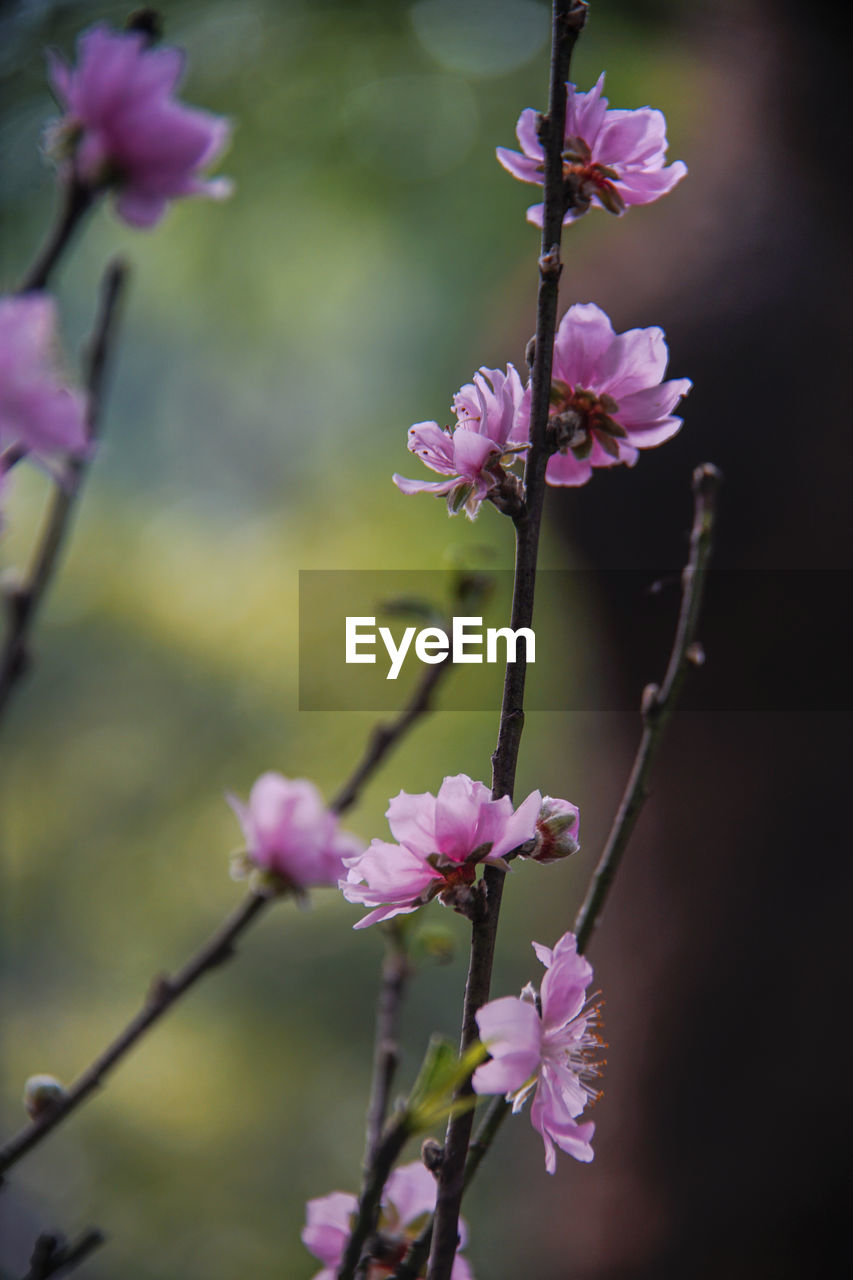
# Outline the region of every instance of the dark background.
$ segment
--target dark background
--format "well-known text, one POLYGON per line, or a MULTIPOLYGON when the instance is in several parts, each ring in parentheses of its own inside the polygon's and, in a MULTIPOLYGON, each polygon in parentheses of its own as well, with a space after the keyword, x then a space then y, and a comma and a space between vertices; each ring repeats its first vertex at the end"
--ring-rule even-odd
MULTIPOLYGON (((493 162, 523 106, 544 103, 546 11, 538 4, 196 4, 165 5, 168 36, 190 51, 186 99, 232 115, 239 125, 224 166, 239 188, 229 205, 183 205, 150 235, 130 232, 101 210, 60 277, 67 346, 75 354, 90 323, 97 272, 116 247, 131 256, 136 275, 104 444, 40 638, 37 669, 4 728, 2 770, 4 871, 4 1132, 19 1125, 22 1080, 39 1069, 70 1079, 135 1007, 152 974, 186 956, 235 900, 226 861, 239 836, 221 796, 271 767, 315 779, 329 795, 355 756, 372 717, 297 712, 297 569, 445 568, 448 563, 509 564, 509 531, 491 509, 472 527, 392 488, 390 471, 418 474, 404 448, 409 423, 446 414, 450 396, 478 364, 519 363, 533 324, 537 234, 522 221, 529 195, 493 162)), ((709 656, 669 733, 650 800, 590 954, 604 995, 609 1058, 592 1166, 563 1162, 550 1180, 526 1118, 508 1125, 468 1202, 472 1264, 479 1278, 811 1277, 845 1270, 850 1119, 845 1011, 849 1009, 848 701, 844 698, 849 517, 848 41, 834 8, 754 1, 695 3, 595 4, 573 68, 584 88, 606 67, 612 105, 660 105, 690 176, 666 200, 617 221, 593 212, 567 236, 562 302, 596 300, 620 328, 657 323, 667 329, 673 375, 693 378, 683 434, 627 471, 599 475, 582 491, 550 494, 544 564, 658 574, 684 558, 693 465, 710 458, 725 472, 715 564, 760 586, 710 601, 702 634, 709 656), (762 694, 754 710, 727 695, 751 684, 762 694)), ((354 909, 322 893, 310 914, 283 906, 248 939, 239 959, 176 1010, 93 1103, 15 1172, 2 1196, 8 1272, 18 1275, 37 1230, 101 1224, 112 1240, 86 1273, 144 1279, 314 1274, 298 1238, 305 1198, 356 1186, 379 938, 349 932, 354 909)), ((581 805, 583 852, 563 867, 525 867, 509 886, 494 991, 503 995, 537 974, 528 939, 551 943, 571 921, 627 773, 639 725, 629 708, 663 668, 676 594, 612 590, 612 573, 572 601, 540 601, 597 660, 605 710, 529 716, 518 792, 538 786, 581 805)), ((11 288, 49 221, 54 186, 37 146, 51 107, 41 55, 101 15, 120 25, 123 5, 5 3, 2 13, 2 276, 11 288)), ((350 824, 366 838, 381 833, 389 794, 436 788, 445 772, 487 776, 496 717, 446 708, 416 734, 371 788, 350 824)), ((434 1026, 455 1036, 464 970, 464 924, 436 907, 432 918, 458 940, 456 958, 443 969, 420 957, 405 1022, 404 1087, 434 1026)), ((12 568, 23 560, 44 495, 38 479, 18 482, 0 555, 12 568)))

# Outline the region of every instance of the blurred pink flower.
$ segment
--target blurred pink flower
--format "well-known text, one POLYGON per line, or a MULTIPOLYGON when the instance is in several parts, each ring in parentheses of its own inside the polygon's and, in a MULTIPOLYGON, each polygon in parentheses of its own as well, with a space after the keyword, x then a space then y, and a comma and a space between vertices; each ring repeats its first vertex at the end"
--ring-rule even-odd
MULTIPOLYGON (((402 1261, 426 1214, 432 1213, 435 1207, 437 1189, 435 1179, 419 1160, 394 1170, 387 1181, 383 1194, 378 1225, 377 1255, 367 1271, 366 1280, 385 1280, 402 1261)), ((307 1202, 306 1225, 302 1233, 302 1242, 325 1266, 312 1280, 335 1280, 350 1233, 352 1216, 357 1208, 357 1196, 346 1193, 336 1192, 307 1202)), ((466 1259, 457 1254, 451 1274, 451 1280, 474 1280, 466 1259)), ((460 1248, 465 1246, 467 1235, 466 1224, 460 1219, 460 1248)))
POLYGON ((58 338, 58 313, 55 299, 41 292, 0 298, 0 473, 4 472, 12 454, 17 458, 26 455, 55 473, 55 456, 64 454, 81 455, 88 449, 85 396, 69 386, 61 369, 58 338))
POLYGON ((457 419, 456 429, 440 428, 436 422, 416 423, 409 431, 408 448, 433 470, 450 478, 437 482, 410 480, 395 473, 393 480, 403 493, 428 492, 446 496, 451 515, 463 507, 470 519, 475 518, 483 499, 503 478, 503 470, 527 444, 519 429, 518 414, 523 394, 521 380, 515 368, 508 363, 506 374, 497 369, 480 368, 472 384, 466 384, 453 398, 453 411, 457 419))
MULTIPOLYGON (((656 446, 675 436, 683 422, 672 411, 692 386, 690 379, 663 380, 669 354, 662 329, 655 327, 629 330, 617 336, 607 315, 595 304, 574 304, 563 317, 556 335, 552 373, 550 421, 560 448, 549 460, 546 477, 551 485, 578 486, 590 480, 593 468, 636 463, 639 450, 656 446)), ((530 391, 527 387, 519 419, 529 431, 530 391)))
POLYGON ((247 806, 230 794, 227 798, 242 826, 247 848, 235 861, 235 875, 245 875, 256 869, 270 874, 279 888, 299 893, 310 887, 336 886, 345 869, 345 861, 363 850, 363 844, 355 837, 339 829, 337 816, 325 806, 315 786, 304 779, 291 780, 273 771, 262 775, 253 785, 247 806))
POLYGON ((540 792, 533 792, 515 811, 508 796, 493 800, 487 786, 462 774, 445 778, 437 795, 401 793, 391 800, 386 815, 397 845, 375 839, 364 853, 348 862, 348 877, 339 884, 346 900, 375 908, 353 927, 360 929, 393 916, 412 912, 436 897, 450 905, 474 883, 478 862, 495 862, 533 838, 541 800, 540 792))
MULTIPOLYGON (((619 215, 629 206, 649 204, 668 192, 685 176, 687 169, 681 160, 664 167, 667 146, 665 118, 661 112, 647 107, 631 110, 609 110, 607 99, 601 97, 604 81, 603 72, 593 89, 580 94, 572 84, 566 85, 568 94, 563 155, 564 192, 569 207, 563 220, 566 225, 596 205, 619 215)), ((544 152, 537 135, 538 113, 530 107, 522 112, 516 130, 523 154, 499 147, 496 155, 505 169, 522 181, 543 185, 544 152)), ((527 209, 527 220, 542 227, 544 204, 538 204, 527 209)))
POLYGON ((231 184, 225 179, 206 180, 200 173, 217 159, 229 137, 230 125, 224 118, 182 104, 172 97, 183 69, 184 53, 172 47, 150 48, 142 32, 116 32, 99 23, 79 36, 77 67, 72 69, 56 53, 49 53, 50 81, 66 114, 49 130, 48 145, 66 172, 91 190, 114 186, 117 191, 117 211, 126 222, 138 227, 151 227, 160 220, 170 199, 197 194, 220 199, 230 194, 231 184))
POLYGON ((601 1096, 594 1084, 604 1064, 596 1059, 602 1043, 596 1029, 600 1024, 600 1002, 587 1000, 586 989, 594 976, 590 964, 578 954, 575 936, 566 932, 552 950, 536 943, 531 944, 547 970, 539 995, 528 985, 519 997, 504 997, 485 1004, 476 1015, 480 1036, 492 1059, 476 1069, 471 1082, 476 1093, 505 1093, 516 1114, 534 1089, 530 1120, 544 1140, 548 1173, 556 1172, 556 1146, 583 1162, 591 1161, 594 1123, 575 1123, 587 1105, 601 1096))

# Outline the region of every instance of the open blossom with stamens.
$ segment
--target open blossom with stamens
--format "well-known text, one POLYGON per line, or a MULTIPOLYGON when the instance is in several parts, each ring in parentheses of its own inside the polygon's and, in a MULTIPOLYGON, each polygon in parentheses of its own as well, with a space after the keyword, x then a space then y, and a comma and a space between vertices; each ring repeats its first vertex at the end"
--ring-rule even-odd
POLYGON ((531 1122, 544 1139, 548 1173, 556 1172, 556 1146, 583 1162, 592 1161, 593 1122, 576 1123, 585 1107, 601 1095, 594 1085, 603 1064, 597 1059, 602 1043, 598 1034, 600 1002, 587 999, 586 992, 594 974, 589 963, 578 954, 575 935, 566 932, 552 949, 533 942, 535 952, 547 969, 538 995, 532 987, 526 987, 520 998, 504 997, 485 1004, 476 1015, 480 1036, 492 1059, 476 1069, 471 1082, 476 1093, 506 1094, 516 1114, 532 1092, 531 1122))
MULTIPOLYGON (((669 355, 663 331, 657 327, 634 329, 616 335, 608 316, 595 304, 575 304, 564 315, 556 335, 552 373, 550 421, 559 451, 550 458, 545 476, 550 485, 579 486, 590 480, 593 468, 636 463, 639 450, 659 445, 678 433, 683 420, 672 412, 693 384, 688 378, 663 381, 669 355)), ((527 388, 519 417, 529 430, 530 392, 527 388)))
POLYGON ((232 188, 226 179, 207 180, 201 173, 218 158, 229 137, 230 125, 224 118, 181 104, 173 96, 184 67, 183 52, 171 47, 151 48, 142 31, 116 32, 99 23, 79 36, 77 66, 71 69, 57 54, 49 54, 49 79, 66 114, 48 130, 48 147, 60 163, 60 173, 92 190, 114 187, 117 193, 117 211, 128 224, 148 228, 160 220, 170 199, 193 195, 224 198, 232 188))
POLYGON ((505 374, 499 369, 480 368, 472 383, 462 387, 453 399, 453 411, 457 419, 456 429, 440 428, 436 422, 416 423, 409 431, 408 448, 433 470, 449 478, 436 482, 409 480, 395 473, 393 480, 403 493, 429 492, 446 497, 451 515, 463 507, 470 519, 475 518, 483 499, 504 480, 504 470, 527 445, 526 437, 519 425, 518 415, 524 393, 518 371, 509 363, 505 374))
POLYGON ((82 455, 87 449, 86 401, 83 394, 69 385, 61 369, 58 346, 58 314, 55 300, 48 294, 34 292, 0 299, 0 475, 5 469, 3 458, 26 456, 53 471, 57 455, 82 455))
MULTIPOLYGON (((602 97, 604 73, 589 92, 578 92, 573 84, 567 84, 567 106, 564 145, 562 154, 564 194, 567 210, 563 220, 566 225, 595 205, 621 215, 628 206, 649 204, 668 192, 687 174, 686 166, 680 160, 665 166, 667 145, 665 116, 660 111, 647 107, 631 110, 608 109, 608 100, 602 97)), ((523 154, 499 147, 496 154, 503 167, 520 180, 540 185, 544 183, 544 151, 537 134, 538 113, 530 107, 521 113, 516 132, 523 154)), ((542 226, 544 204, 529 207, 526 218, 535 225, 542 226)))
POLYGON ((515 811, 508 796, 493 801, 488 787, 462 774, 445 778, 437 795, 401 793, 390 801, 386 816, 398 845, 375 839, 364 853, 349 862, 348 877, 339 883, 346 900, 375 908, 353 927, 359 929, 394 916, 413 912, 437 896, 446 905, 455 905, 475 881, 478 863, 499 861, 535 836, 541 797, 538 791, 527 797, 515 811))
POLYGON ((247 847, 234 861, 234 874, 241 877, 256 870, 266 874, 268 887, 300 894, 310 887, 336 886, 346 867, 345 861, 363 850, 363 844, 355 837, 339 829, 337 816, 325 806, 315 786, 310 781, 289 779, 275 772, 268 772, 261 776, 252 787, 247 806, 232 795, 227 797, 242 826, 247 847))
MULTIPOLYGON (((390 1175, 383 1192, 373 1250, 374 1256, 366 1273, 366 1280, 386 1280, 403 1260, 425 1217, 434 1211, 437 1192, 436 1181, 420 1161, 396 1168, 390 1175)), ((306 1208, 306 1225, 302 1233, 303 1244, 325 1265, 312 1280, 335 1280, 351 1230, 358 1202, 356 1196, 348 1193, 334 1192, 326 1196, 308 1201, 306 1208)), ((457 1253, 451 1272, 451 1280, 474 1280, 467 1259, 457 1253)), ((459 1219, 460 1249, 466 1245, 467 1230, 463 1219, 459 1219)))

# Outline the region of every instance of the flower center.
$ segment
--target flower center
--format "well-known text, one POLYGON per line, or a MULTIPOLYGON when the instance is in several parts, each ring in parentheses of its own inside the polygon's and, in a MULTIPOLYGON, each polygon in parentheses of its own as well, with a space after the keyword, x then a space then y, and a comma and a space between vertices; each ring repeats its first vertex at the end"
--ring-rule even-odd
POLYGON ((599 394, 578 386, 572 388, 558 380, 551 387, 551 424, 554 445, 557 451, 565 453, 570 450, 578 460, 588 458, 596 442, 612 457, 619 458, 618 440, 627 436, 626 430, 611 416, 618 411, 618 403, 606 393, 599 394))
POLYGON ((614 184, 619 174, 613 169, 592 160, 590 148, 583 138, 567 136, 562 154, 562 169, 564 193, 567 209, 572 208, 578 213, 583 213, 588 209, 593 196, 597 197, 602 206, 615 215, 624 212, 625 204, 614 184))
POLYGON ((472 862, 466 862, 461 864, 456 864, 446 867, 437 867, 446 882, 446 887, 453 888, 460 886, 468 886, 474 883, 476 876, 476 864, 472 862))
POLYGON ((561 1043, 557 1055, 576 1077, 587 1099, 587 1105, 592 1106, 603 1095, 597 1083, 606 1064, 600 1053, 606 1046, 600 1034, 602 1023, 601 1013, 603 1002, 599 993, 595 993, 576 1016, 567 1023, 561 1034, 561 1043), (577 1028, 580 1034, 567 1045, 562 1038, 566 1031, 572 1031, 577 1028))

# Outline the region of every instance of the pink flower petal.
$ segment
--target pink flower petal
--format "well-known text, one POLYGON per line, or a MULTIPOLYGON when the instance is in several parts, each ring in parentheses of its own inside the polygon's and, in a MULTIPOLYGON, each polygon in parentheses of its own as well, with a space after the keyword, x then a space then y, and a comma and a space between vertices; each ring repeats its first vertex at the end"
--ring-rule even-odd
POLYGON ((421 1161, 417 1160, 409 1164, 396 1168, 388 1178, 383 1196, 383 1200, 396 1211, 401 1226, 405 1227, 423 1214, 432 1212, 435 1207, 437 1195, 437 1187, 435 1178, 426 1168, 421 1161))
POLYGON ((483 784, 474 782, 464 774, 445 778, 436 798, 435 827, 437 851, 454 862, 463 862, 476 847, 481 807, 492 799, 490 793, 483 784))
POLYGON ((546 478, 548 483, 555 486, 577 487, 586 483, 592 478, 592 462, 588 459, 578 460, 571 453, 563 454, 557 453, 550 458, 547 465, 546 478))
POLYGON ((536 790, 526 798, 514 813, 507 817, 502 831, 495 839, 488 857, 494 859, 504 856, 534 837, 536 832, 536 822, 541 805, 541 794, 536 790))
POLYGON ((530 107, 522 111, 516 126, 516 134, 520 145, 524 154, 538 161, 544 160, 544 151, 538 137, 538 123, 539 113, 530 107))
POLYGON ((565 382, 569 387, 601 390, 602 369, 606 368, 616 337, 610 319, 602 309, 593 303, 572 305, 561 320, 556 336, 552 380, 565 382))
POLYGON ((403 791, 390 800, 386 815, 391 831, 397 841, 426 856, 437 851, 435 829, 436 798, 430 793, 411 794, 403 791))
POLYGON ((520 181, 531 182, 541 181, 542 177, 541 162, 503 147, 498 147, 495 152, 499 162, 509 173, 520 181))

